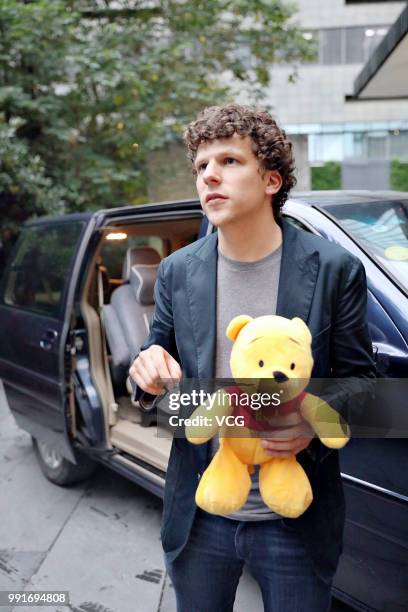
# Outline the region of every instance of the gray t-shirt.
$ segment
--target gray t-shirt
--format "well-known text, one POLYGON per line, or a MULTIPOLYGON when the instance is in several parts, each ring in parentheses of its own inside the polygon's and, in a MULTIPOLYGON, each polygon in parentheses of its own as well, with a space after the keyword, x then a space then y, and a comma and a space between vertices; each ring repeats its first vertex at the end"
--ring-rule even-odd
MULTIPOLYGON (((217 279, 217 321, 215 378, 232 378, 229 364, 232 344, 225 334, 229 322, 237 315, 246 314, 253 317, 276 314, 276 310, 281 258, 281 246, 264 258, 254 262, 240 262, 229 259, 218 252, 217 279)), ((268 520, 280 517, 265 505, 260 495, 258 478, 259 466, 255 466, 255 472, 251 475, 252 485, 246 504, 237 512, 225 517, 230 519, 249 521, 268 520)), ((219 447, 218 435, 211 440, 211 456, 215 454, 219 447)))

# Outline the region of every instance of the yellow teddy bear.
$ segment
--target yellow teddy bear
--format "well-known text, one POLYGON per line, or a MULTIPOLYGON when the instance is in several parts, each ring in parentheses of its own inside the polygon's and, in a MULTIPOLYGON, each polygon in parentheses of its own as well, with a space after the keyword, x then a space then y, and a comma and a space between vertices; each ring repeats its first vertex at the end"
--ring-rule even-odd
POLYGON ((289 458, 272 458, 261 445, 260 432, 270 430, 268 420, 273 416, 276 425, 276 414, 286 415, 298 410, 311 425, 323 444, 330 448, 339 449, 346 444, 350 436, 350 429, 337 412, 321 399, 304 391, 310 379, 313 363, 311 347, 312 337, 306 324, 299 318, 288 319, 278 316, 264 316, 253 319, 245 314, 234 318, 227 327, 226 334, 233 343, 230 361, 231 374, 241 386, 218 390, 210 400, 195 410, 191 418, 200 417, 195 422, 206 422, 205 426, 186 426, 186 437, 192 444, 203 444, 220 432, 220 447, 201 478, 196 494, 196 504, 211 514, 229 514, 237 511, 245 504, 251 487, 250 475, 254 469, 254 465, 260 464, 259 479, 260 493, 265 504, 275 512, 285 517, 296 518, 308 508, 314 497, 308 477, 294 456, 289 458), (271 405, 258 409, 260 404, 253 401, 256 396, 258 400, 270 396, 277 408, 271 405))

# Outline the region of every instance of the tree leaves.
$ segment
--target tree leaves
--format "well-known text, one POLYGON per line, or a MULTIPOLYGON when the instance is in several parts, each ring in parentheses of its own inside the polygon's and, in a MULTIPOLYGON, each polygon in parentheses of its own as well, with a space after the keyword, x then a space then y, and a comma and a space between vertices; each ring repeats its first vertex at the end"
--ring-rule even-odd
POLYGON ((294 8, 282 0, 115 0, 40 0, 34 1, 3 0, 0 9, 0 129, 5 160, 13 159, 12 169, 8 161, 0 160, 0 204, 3 228, 34 214, 108 207, 146 199, 145 159, 148 151, 179 138, 184 125, 204 106, 223 102, 244 88, 252 101, 262 101, 274 61, 294 63, 311 56, 313 50, 292 20, 294 8), (7 211, 22 208, 17 216, 7 211))

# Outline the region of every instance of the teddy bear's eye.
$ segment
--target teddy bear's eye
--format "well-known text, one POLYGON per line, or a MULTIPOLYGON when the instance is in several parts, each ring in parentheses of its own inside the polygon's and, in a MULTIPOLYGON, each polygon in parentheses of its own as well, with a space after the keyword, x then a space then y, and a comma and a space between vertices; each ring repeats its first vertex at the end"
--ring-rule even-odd
POLYGON ((264 365, 264 361, 262 360, 260 360, 258 365, 260 366, 258 367, 263 367, 264 365))
POLYGON ((295 363, 291 363, 291 367, 290 365, 291 370, 294 370, 295 368, 295 363))

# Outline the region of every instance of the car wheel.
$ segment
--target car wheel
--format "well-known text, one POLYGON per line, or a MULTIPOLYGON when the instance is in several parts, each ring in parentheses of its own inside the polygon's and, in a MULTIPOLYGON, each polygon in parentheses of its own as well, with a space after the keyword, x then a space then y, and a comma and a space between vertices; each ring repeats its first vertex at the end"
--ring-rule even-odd
POLYGON ((46 478, 54 483, 62 486, 72 484, 83 480, 89 477, 96 469, 96 463, 84 455, 76 453, 77 464, 72 463, 66 459, 46 443, 32 437, 35 453, 41 469, 46 478))

